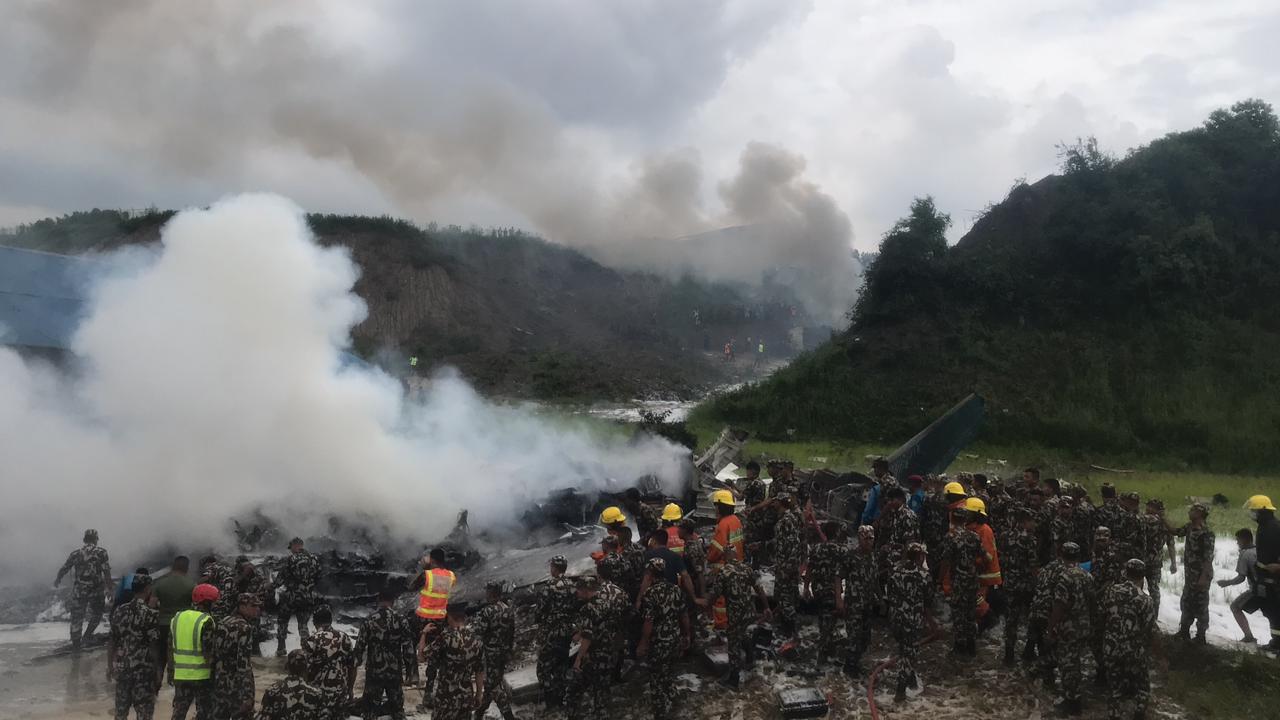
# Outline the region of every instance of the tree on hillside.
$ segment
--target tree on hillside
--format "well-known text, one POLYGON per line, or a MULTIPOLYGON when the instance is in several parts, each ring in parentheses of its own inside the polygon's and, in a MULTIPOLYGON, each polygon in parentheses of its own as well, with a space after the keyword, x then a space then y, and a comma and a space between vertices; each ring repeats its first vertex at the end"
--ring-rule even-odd
POLYGON ((942 271, 941 264, 947 252, 946 231, 951 223, 950 216, 938 210, 931 195, 913 201, 908 215, 898 221, 882 239, 878 255, 866 272, 864 288, 851 314, 854 325, 863 326, 878 321, 903 317, 915 312, 936 310, 937 282, 942 271))

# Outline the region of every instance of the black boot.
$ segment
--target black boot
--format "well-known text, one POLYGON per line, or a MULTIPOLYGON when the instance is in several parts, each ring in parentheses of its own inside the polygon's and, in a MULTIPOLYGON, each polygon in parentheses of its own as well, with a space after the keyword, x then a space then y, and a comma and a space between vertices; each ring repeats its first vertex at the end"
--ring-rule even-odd
POLYGON ((720 684, 732 690, 737 690, 740 686, 740 670, 735 667, 730 669, 726 676, 719 680, 720 684))
POLYGON ((1012 667, 1015 663, 1015 652, 1013 647, 1007 647, 1003 657, 1003 665, 1006 667, 1012 667))
POLYGON ((1053 671, 1048 669, 1043 669, 1041 675, 1044 689, 1049 692, 1053 692, 1056 691, 1056 684, 1053 671))
POLYGON ((1076 699, 1064 700, 1054 706, 1055 712, 1060 716, 1080 716, 1082 713, 1082 706, 1081 699, 1076 699))
POLYGON ((907 682, 906 678, 900 678, 898 681, 894 697, 894 703, 901 703, 905 701, 907 697, 907 682))
POLYGON ((503 720, 519 720, 510 709, 501 712, 503 720))
POLYGON ((853 656, 848 656, 845 660, 842 670, 844 674, 850 677, 858 677, 862 675, 862 669, 859 657, 853 656))
POLYGON ((1200 645, 1206 645, 1207 643, 1205 632, 1202 628, 1201 630, 1198 630, 1194 638, 1194 643, 1200 645))
POLYGON ((1038 658, 1035 646, 1033 642, 1029 641, 1024 646, 1024 648, 1020 658, 1025 662, 1031 662, 1038 658))
POLYGON ((967 643, 966 647, 966 651, 969 657, 977 657, 977 642, 976 638, 970 638, 967 643))
POLYGON ((276 657, 285 657, 287 653, 285 645, 285 638, 284 634, 280 634, 278 637, 277 649, 275 653, 276 657))

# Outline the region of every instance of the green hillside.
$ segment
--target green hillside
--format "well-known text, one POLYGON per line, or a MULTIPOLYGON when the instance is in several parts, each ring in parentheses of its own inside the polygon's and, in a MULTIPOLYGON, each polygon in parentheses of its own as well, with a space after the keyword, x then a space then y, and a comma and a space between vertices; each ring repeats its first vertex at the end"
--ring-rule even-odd
POLYGON ((1202 127, 1166 136, 1119 159, 1103 154, 1092 140, 1062 148, 1062 172, 1031 184, 1019 183, 953 247, 944 241, 949 219, 927 198, 914 202, 908 215, 885 235, 848 331, 767 381, 717 399, 699 417, 745 424, 764 436, 892 443, 906 438, 971 390, 988 398, 988 417, 981 439, 992 444, 1032 444, 1100 455, 1174 458, 1197 466, 1234 470, 1280 467, 1280 203, 1280 123, 1270 105, 1252 99, 1213 113, 1202 127))

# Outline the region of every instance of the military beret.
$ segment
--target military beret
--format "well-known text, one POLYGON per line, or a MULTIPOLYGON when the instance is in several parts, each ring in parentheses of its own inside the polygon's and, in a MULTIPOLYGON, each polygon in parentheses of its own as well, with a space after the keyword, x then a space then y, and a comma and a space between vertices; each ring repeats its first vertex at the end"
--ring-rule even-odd
POLYGON ((601 540, 602 547, 615 548, 621 547, 619 541, 615 536, 607 535, 601 540))
POLYGON ((567 562, 566 558, 562 555, 556 555, 550 559, 549 564, 561 568, 567 568, 567 562))
POLYGON ((1140 494, 1135 491, 1129 491, 1122 494, 1122 499, 1126 500, 1130 500, 1136 502, 1140 501, 1140 494))
POLYGON ((665 573, 666 567, 665 559, 658 557, 648 559, 647 566, 647 570, 652 572, 665 573))
POLYGON ((873 526, 869 525, 863 525, 857 528, 857 532, 860 537, 874 538, 875 534, 875 530, 873 526))
POLYGON ((1154 498, 1147 499, 1147 506, 1157 508, 1162 511, 1164 510, 1164 505, 1163 501, 1158 498, 1154 498))
POLYGON ((597 588, 599 583, 597 576, 590 574, 586 574, 580 576, 575 579, 575 588, 582 589, 592 590, 597 588))
POLYGON ((147 588, 152 584, 152 578, 147 573, 138 573, 133 575, 132 581, 130 587, 133 592, 138 592, 147 588))
POLYGON ((1142 560, 1136 558, 1132 558, 1126 561, 1125 566, 1126 571, 1137 574, 1141 573, 1145 575, 1146 565, 1142 560))
POLYGON ((1061 549, 1064 557, 1073 559, 1079 557, 1081 550, 1080 546, 1074 542, 1067 542, 1062 544, 1061 549))
POLYGON ((906 551, 908 554, 915 553, 927 553, 927 549, 924 543, 916 542, 911 542, 906 547, 906 551))
POLYGON ((792 499, 792 495, 789 490, 784 489, 774 494, 774 499, 781 501, 789 501, 792 499))
POLYGON ((260 606, 262 603, 261 598, 255 593, 242 592, 238 594, 237 599, 238 605, 245 605, 260 606))
POLYGON ((1095 537, 1100 538, 1104 538, 1111 539, 1111 532, 1109 528, 1105 526, 1100 526, 1095 529, 1095 537))

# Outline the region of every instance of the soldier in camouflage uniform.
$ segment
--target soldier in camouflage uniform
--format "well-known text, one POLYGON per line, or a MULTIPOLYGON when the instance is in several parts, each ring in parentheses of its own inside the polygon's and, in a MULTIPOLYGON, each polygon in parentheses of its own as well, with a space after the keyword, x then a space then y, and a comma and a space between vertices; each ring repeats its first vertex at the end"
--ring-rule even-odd
POLYGON ((695 595, 700 597, 704 594, 707 581, 707 572, 708 568, 706 550, 703 539, 696 533, 697 523, 693 518, 686 518, 679 524, 679 534, 685 545, 683 558, 695 589, 695 595))
POLYGON ((951 614, 953 643, 953 653, 958 656, 976 656, 977 626, 977 605, 979 584, 977 574, 978 563, 984 554, 981 538, 967 526, 971 513, 965 509, 957 508, 952 513, 951 529, 940 547, 940 558, 942 563, 951 614))
MULTIPOLYGON (((1053 505, 1053 513, 1049 522, 1048 534, 1050 547, 1059 548, 1064 544, 1070 542, 1080 546, 1075 540, 1076 528, 1074 518, 1074 504, 1067 500, 1061 499, 1053 505)), ((1080 547, 1083 553, 1083 546, 1080 547)))
MULTIPOLYGON (((427 645, 426 655, 420 659, 430 666, 438 668, 437 680, 434 691, 433 720, 472 720, 472 715, 482 699, 484 690, 484 667, 483 646, 474 632, 467 624, 468 603, 463 602, 451 602, 447 610, 447 622, 439 632, 439 639, 427 645)), ((428 626, 428 633, 441 625, 428 626)))
POLYGON ((1124 563, 1113 540, 1111 530, 1104 526, 1099 526, 1095 531, 1094 553, 1090 572, 1094 580, 1094 591, 1095 602, 1091 619, 1093 650, 1098 684, 1105 684, 1106 670, 1103 660, 1104 621, 1107 610, 1104 604, 1107 592, 1114 584, 1124 580, 1124 563))
POLYGON ((1045 628, 1052 610, 1053 590, 1059 576, 1066 571, 1068 564, 1062 558, 1060 546, 1056 551, 1052 560, 1043 566, 1036 579, 1036 584, 1031 607, 1027 644, 1022 657, 1028 660, 1034 657, 1038 648, 1040 661, 1037 672, 1044 680, 1047 686, 1053 686, 1054 671, 1056 664, 1052 650, 1052 645, 1045 636, 1045 628))
POLYGON ((614 677, 617 677, 626 647, 625 629, 631 625, 632 603, 626 592, 617 584, 611 568, 598 571, 599 586, 596 592, 596 597, 610 609, 610 623, 614 632, 608 647, 610 657, 609 666, 614 677))
POLYGON ((305 641, 309 634, 308 621, 316 600, 315 587, 320 575, 320 564, 317 558, 305 549, 303 541, 295 536, 289 543, 290 554, 284 561, 277 578, 277 584, 281 589, 277 612, 277 657, 284 657, 290 617, 296 618, 300 637, 305 641))
POLYGON ((1165 518, 1165 510, 1163 501, 1151 497, 1146 504, 1146 513, 1141 516, 1143 526, 1146 552, 1145 562, 1147 591, 1153 603, 1156 617, 1159 616, 1161 578, 1163 569, 1163 556, 1167 550, 1171 573, 1177 573, 1176 552, 1174 542, 1174 535, 1165 518))
MULTIPOLYGON (((1034 520, 1029 510, 1021 505, 1011 509, 1011 519, 1015 526, 1002 536, 999 549, 1002 572, 1002 591, 1005 595, 1007 608, 1004 631, 1004 665, 1013 666, 1019 629, 1027 621, 1036 586, 1037 562, 1037 543, 1034 533, 1034 520)), ((1034 645, 1029 638, 1025 648, 1034 653, 1034 645)))
POLYGON ((631 585, 627 587, 630 597, 633 602, 637 599, 645 571, 645 548, 642 543, 632 542, 632 529, 624 526, 618 530, 617 536, 619 540, 621 556, 628 564, 627 577, 631 585))
POLYGON ((882 587, 887 586, 887 577, 900 563, 901 556, 908 544, 921 541, 919 523, 916 516, 905 504, 906 497, 904 491, 896 485, 885 493, 885 503, 883 511, 875 523, 877 541, 880 545, 879 564, 879 580, 882 587))
POLYGON ((325 701, 321 691, 305 679, 307 660, 305 650, 294 650, 288 654, 285 665, 287 676, 276 682, 264 692, 256 720, 313 720, 324 716, 325 701))
POLYGON ((728 654, 730 669, 722 683, 735 690, 740 684, 741 671, 751 666, 753 659, 753 645, 748 633, 749 627, 759 615, 756 604, 757 597, 764 610, 764 617, 769 618, 768 597, 760 585, 757 572, 750 566, 738 559, 732 552, 713 574, 707 587, 706 597, 697 601, 699 606, 711 609, 719 598, 724 598, 726 602, 728 654))
POLYGON ((327 708, 333 708, 333 720, 344 720, 348 717, 347 708, 350 703, 356 663, 354 642, 347 634, 332 627, 332 611, 328 605, 320 605, 313 612, 314 632, 302 642, 308 664, 307 675, 311 681, 325 696, 327 708))
POLYGON ((621 546, 617 536, 607 535, 600 541, 603 555, 597 563, 597 569, 598 573, 608 566, 610 575, 629 596, 633 597, 638 590, 639 585, 638 578, 633 577, 629 560, 621 554, 621 546))
POLYGON ((485 585, 486 603, 471 620, 471 624, 483 647, 483 663, 485 678, 483 696, 475 713, 476 720, 482 719, 491 702, 496 704, 504 720, 515 720, 511 708, 510 687, 504 676, 511 662, 515 636, 515 613, 505 598, 505 587, 501 581, 491 581, 485 585))
POLYGON ((581 609, 574 621, 575 637, 579 642, 579 649, 567 677, 566 705, 569 720, 606 716, 609 710, 608 693, 612 676, 614 649, 619 628, 619 609, 614 607, 615 599, 599 596, 600 581, 596 576, 584 575, 576 580, 577 596, 581 609))
POLYGON ((825 656, 834 657, 837 653, 839 638, 836 628, 839 617, 844 615, 846 610, 843 581, 847 551, 846 547, 836 542, 843 530, 839 522, 829 521, 821 526, 825 539, 812 549, 807 568, 806 584, 815 603, 819 629, 819 660, 825 656))
POLYGON ((219 591, 219 600, 214 603, 211 614, 220 619, 227 617, 235 613, 238 608, 238 594, 235 589, 236 581, 236 571, 233 566, 221 560, 215 555, 210 554, 204 557, 201 561, 200 582, 215 586, 219 591))
POLYGON ((906 690, 918 687, 915 664, 922 630, 932 602, 932 581, 925 567, 926 549, 922 542, 912 542, 905 547, 900 563, 890 576, 887 591, 890 629, 897 645, 897 681, 894 702, 903 702, 906 698, 906 690))
POLYGON ((1052 591, 1052 608, 1046 628, 1046 638, 1050 641, 1061 678, 1063 701, 1054 708, 1061 714, 1076 716, 1081 713, 1081 690, 1084 654, 1089 651, 1091 635, 1091 612, 1095 601, 1093 579, 1079 564, 1081 549, 1075 542, 1067 542, 1062 547, 1062 557, 1067 569, 1056 575, 1052 591))
POLYGON ((1150 638, 1156 619, 1153 601, 1141 588, 1146 572, 1145 563, 1136 559, 1129 559, 1124 565, 1125 579, 1110 586, 1102 604, 1105 609, 1104 624, 1103 656, 1110 689, 1108 716, 1109 720, 1120 720, 1127 717, 1140 719, 1144 717, 1150 694, 1149 671, 1150 660, 1149 653, 1150 638), (1131 700, 1134 704, 1133 713, 1126 715, 1123 710, 1131 700))
POLYGON ((244 594, 238 597, 237 613, 218 621, 215 630, 213 665, 214 711, 216 720, 247 720, 252 717, 255 697, 254 677, 251 659, 256 641, 256 637, 251 621, 259 613, 260 601, 256 595, 244 594))
POLYGON ((54 584, 55 588, 59 586, 64 576, 73 572, 73 587, 68 603, 70 615, 70 638, 72 646, 77 649, 81 646, 82 636, 92 637, 103 615, 106 596, 112 589, 112 584, 108 554, 106 550, 98 546, 98 532, 91 528, 83 534, 83 546, 70 554, 58 572, 54 584))
POLYGON ((1125 512, 1119 501, 1119 496, 1113 484, 1106 482, 1100 486, 1100 492, 1103 503, 1096 510, 1097 525, 1112 528, 1119 528, 1122 522, 1120 516, 1125 512))
POLYGON ((1086 489, 1078 485, 1074 485, 1069 492, 1074 505, 1073 518, 1075 529, 1074 536, 1075 540, 1081 547, 1083 557, 1092 557, 1096 528, 1100 523, 1096 520, 1097 509, 1092 503, 1088 496, 1086 489))
POLYGON ((1183 558, 1184 584, 1180 605, 1181 617, 1178 637, 1188 641, 1191 624, 1196 624, 1195 642, 1205 644, 1205 635, 1209 622, 1208 606, 1209 602, 1209 589, 1212 583, 1215 536, 1206 524, 1208 509, 1203 503, 1194 503, 1189 510, 1189 523, 1178 531, 1179 535, 1185 537, 1183 558))
POLYGON ((773 535, 773 526, 777 519, 772 507, 768 502, 768 487, 760 477, 760 468, 758 462, 752 461, 746 465, 747 478, 741 483, 739 491, 744 503, 744 511, 742 515, 744 523, 744 540, 752 564, 757 567, 766 557, 766 547, 773 535))
POLYGON ((535 620, 540 632, 540 642, 536 670, 544 701, 548 708, 559 707, 564 703, 566 673, 569 668, 569 646, 573 631, 572 623, 577 604, 574 585, 564 574, 568 561, 562 556, 555 556, 549 563, 550 580, 539 590, 535 620))
POLYGON ((379 608, 366 619, 355 642, 354 654, 357 665, 365 663, 364 693, 361 699, 363 720, 372 720, 389 712, 394 720, 405 720, 403 685, 406 674, 414 665, 414 638, 406 618, 392 608, 398 596, 397 588, 387 586, 379 593, 379 608))
POLYGON ((1119 517, 1119 526, 1111 525, 1112 541, 1115 546, 1121 563, 1129 559, 1142 559, 1147 556, 1146 539, 1146 534, 1140 514, 1140 497, 1138 493, 1130 491, 1123 494, 1120 501, 1123 511, 1119 517))
POLYGON ((647 695, 655 720, 667 720, 674 702, 675 690, 674 664, 687 644, 690 627, 685 605, 680 589, 665 579, 666 564, 662 558, 651 558, 647 564, 650 583, 642 599, 641 610, 643 625, 636 655, 647 663, 649 671, 647 695))
POLYGON ((131 707, 139 720, 151 720, 161 679, 162 665, 159 651, 158 611, 151 607, 151 578, 146 575, 135 575, 132 586, 134 595, 130 602, 117 606, 111 615, 107 671, 108 681, 115 680, 115 720, 127 720, 131 707))
POLYGON ((635 488, 630 488, 624 493, 623 504, 632 515, 635 521, 640 536, 643 540, 662 527, 661 514, 659 510, 643 502, 640 492, 635 488))
POLYGON ((774 597, 780 629, 789 636, 796 633, 796 615, 799 596, 800 573, 805 560, 806 549, 802 516, 794 507, 794 499, 789 490, 779 490, 774 497, 781 516, 775 526, 774 563, 774 597))
POLYGON ((876 584, 875 531, 871 525, 863 525, 858 528, 856 542, 845 553, 843 573, 845 581, 845 621, 848 646, 843 670, 846 674, 853 676, 861 674, 861 658, 870 642, 870 615, 876 600, 876 584))
POLYGON ((922 516, 919 518, 922 538, 931 556, 936 556, 937 550, 946 534, 949 527, 949 509, 943 490, 943 483, 936 475, 930 475, 926 480, 927 493, 925 497, 922 516))

